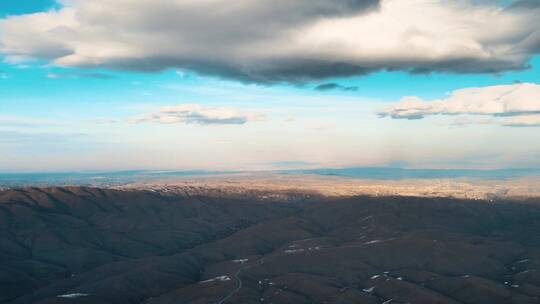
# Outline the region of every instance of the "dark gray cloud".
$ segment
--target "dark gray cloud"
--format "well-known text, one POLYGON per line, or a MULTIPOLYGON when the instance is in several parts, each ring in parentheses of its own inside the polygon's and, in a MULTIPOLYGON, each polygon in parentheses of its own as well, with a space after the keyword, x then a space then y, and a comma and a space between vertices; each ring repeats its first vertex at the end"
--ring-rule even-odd
POLYGON ((527 10, 540 8, 540 1, 536 0, 517 0, 519 1, 514 1, 505 9, 508 10, 527 10))
POLYGON ((359 87, 355 86, 344 86, 339 84, 333 83, 325 83, 317 86, 314 89, 318 91, 330 91, 334 90, 349 91, 357 91, 359 87))
MULTIPOLYGON (((523 37, 516 45, 514 49, 522 49, 534 54, 540 53, 540 22, 535 23, 535 27, 528 30, 523 33, 523 37)), ((506 11, 517 14, 526 14, 536 16, 536 20, 540 20, 540 0, 519 0, 514 2, 506 8, 506 11)))
POLYGON ((232 2, 223 0, 207 1, 94 0, 90 1, 70 0, 64 9, 43 14, 13 17, 0 22, 0 52, 7 56, 8 60, 19 61, 30 58, 48 60, 58 65, 71 67, 117 69, 151 72, 172 68, 178 68, 248 82, 271 83, 302 83, 335 77, 357 76, 384 70, 397 70, 415 73, 445 72, 458 73, 496 73, 527 68, 529 59, 540 50, 540 7, 532 1, 517 1, 502 11, 492 0, 464 0, 454 1, 413 0, 406 2, 399 0, 240 0, 232 2))

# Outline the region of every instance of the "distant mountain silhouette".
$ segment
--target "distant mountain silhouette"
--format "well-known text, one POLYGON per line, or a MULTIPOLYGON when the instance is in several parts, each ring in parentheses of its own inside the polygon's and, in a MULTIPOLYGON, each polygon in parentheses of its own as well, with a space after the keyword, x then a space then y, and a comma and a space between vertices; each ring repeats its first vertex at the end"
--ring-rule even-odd
MULTIPOLYGON (((514 168, 490 170, 462 169, 414 169, 383 167, 359 167, 357 168, 330 168, 308 169, 289 169, 262 171, 206 171, 202 170, 180 171, 159 171, 141 170, 110 172, 32 173, 25 173, 13 174, 0 173, 0 189, 4 187, 9 188, 18 187, 71 185, 101 187, 105 187, 113 185, 123 185, 133 183, 162 181, 167 180, 173 181, 182 178, 213 177, 243 175, 250 175, 258 176, 271 174, 286 175, 307 175, 330 176, 361 179, 376 180, 431 179, 455 179, 464 178, 494 180, 500 180, 531 177, 540 177, 540 168, 514 168)), ((294 163, 275 163, 277 167, 294 163)))
POLYGON ((413 169, 382 167, 360 167, 358 168, 326 168, 320 169, 292 170, 282 171, 286 174, 310 174, 328 176, 335 176, 353 178, 380 180, 420 179, 441 179, 464 178, 495 179, 506 179, 523 177, 540 176, 540 169, 531 168, 513 169, 480 170, 472 169, 413 169))

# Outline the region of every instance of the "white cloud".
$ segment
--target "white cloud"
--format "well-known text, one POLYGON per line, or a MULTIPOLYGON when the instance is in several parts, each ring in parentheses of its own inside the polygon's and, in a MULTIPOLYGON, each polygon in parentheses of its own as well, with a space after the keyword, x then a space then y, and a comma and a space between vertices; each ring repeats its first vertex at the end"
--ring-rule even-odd
POLYGON ((503 125, 507 126, 520 127, 540 127, 540 115, 525 115, 523 116, 519 116, 508 119, 503 122, 503 125))
POLYGON ((239 0, 234 2, 222 0, 162 0, 158 2, 149 0, 91 0, 68 0, 62 10, 7 18, 0 22, 0 51, 15 63, 28 58, 45 59, 62 66, 91 67, 144 70, 149 71, 173 68, 256 82, 305 81, 337 76, 359 75, 385 69, 421 72, 436 71, 470 73, 488 73, 525 68, 530 57, 540 51, 540 30, 539 6, 529 1, 519 1, 506 10, 497 6, 498 1, 386 0, 287 0, 239 0))
POLYGON ((297 119, 296 118, 294 115, 290 114, 286 116, 283 120, 285 122, 293 122, 297 119))
POLYGON ((182 105, 163 107, 157 112, 134 120, 135 123, 145 123, 176 124, 181 123, 190 124, 213 125, 217 124, 222 125, 230 124, 235 125, 243 124, 254 121, 261 121, 265 119, 265 116, 259 113, 251 112, 245 112, 227 108, 208 107, 195 104, 182 104, 182 105))
POLYGON ((65 72, 63 73, 51 73, 47 74, 47 78, 52 79, 76 79, 85 78, 104 79, 109 79, 114 77, 112 76, 107 74, 101 73, 92 73, 70 72, 65 72))
POLYGON ((36 127, 55 126, 62 125, 56 121, 39 119, 23 117, 13 116, 0 116, 0 126, 5 127, 36 127))
MULTIPOLYGON (((540 126, 539 119, 540 115, 540 85, 531 83, 524 83, 520 84, 504 85, 486 87, 470 88, 463 89, 452 92, 447 98, 443 99, 427 101, 417 97, 405 97, 398 103, 378 112, 381 117, 390 117, 396 119, 421 119, 426 116, 435 115, 460 115, 462 114, 491 116, 498 119, 488 121, 495 123, 499 123, 506 126, 540 126)), ((488 122, 483 119, 483 123, 488 122)))

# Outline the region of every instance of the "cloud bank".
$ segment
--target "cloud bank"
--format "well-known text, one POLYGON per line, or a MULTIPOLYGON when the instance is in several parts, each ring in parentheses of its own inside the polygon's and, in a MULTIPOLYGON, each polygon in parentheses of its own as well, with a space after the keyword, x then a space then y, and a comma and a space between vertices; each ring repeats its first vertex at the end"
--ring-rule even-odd
POLYGON ((157 112, 134 120, 135 123, 148 123, 171 124, 177 124, 181 123, 186 124, 215 125, 239 125, 254 121, 260 121, 265 119, 263 114, 251 112, 243 112, 232 109, 226 108, 207 107, 195 104, 181 104, 183 105, 164 107, 157 112))
POLYGON ((427 116, 438 115, 480 115, 489 116, 503 119, 495 120, 490 120, 490 122, 498 122, 505 126, 540 126, 540 85, 531 83, 519 83, 521 84, 504 85, 474 88, 468 88, 455 91, 446 98, 437 100, 426 101, 416 97, 405 97, 398 103, 380 111, 378 114, 382 117, 390 117, 396 119, 421 119, 427 116))
POLYGON ((0 21, 0 50, 10 62, 20 62, 29 59, 47 60, 57 65, 71 67, 120 69, 143 71, 157 71, 170 68, 186 69, 200 73, 251 82, 271 83, 280 82, 305 82, 332 77, 361 75, 381 70, 400 70, 414 72, 492 73, 526 68, 529 59, 540 51, 540 7, 532 1, 518 1, 506 8, 500 8, 495 0, 478 1, 468 0, 445 1, 439 0, 259 0, 238 0, 233 2, 222 0, 114 0, 63 0, 63 9, 41 13, 11 17, 0 21))
POLYGON ((525 116, 520 116, 516 117, 506 120, 501 123, 505 126, 518 127, 540 127, 540 115, 523 115, 525 116))
POLYGON ((29 118, 12 116, 4 116, 0 115, 0 127, 40 127, 60 125, 58 122, 47 120, 29 118))

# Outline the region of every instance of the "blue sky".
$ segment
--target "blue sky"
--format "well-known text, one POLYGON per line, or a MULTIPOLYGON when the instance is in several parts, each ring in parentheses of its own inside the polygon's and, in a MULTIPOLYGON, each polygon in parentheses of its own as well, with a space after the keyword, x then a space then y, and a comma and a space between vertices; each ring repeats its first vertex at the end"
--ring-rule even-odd
MULTIPOLYGON (((125 68, 113 62, 133 44, 126 43, 117 54, 116 41, 103 38, 103 49, 115 54, 111 57, 102 57, 78 64, 89 56, 77 55, 75 64, 56 56, 59 47, 48 41, 28 42, 19 37, 44 34, 29 32, 30 24, 40 22, 36 16, 25 20, 21 29, 13 25, 22 16, 39 12, 56 15, 64 10, 93 11, 75 1, 65 6, 49 1, 5 1, 0 4, 0 18, 11 16, 0 28, 0 54, 0 172, 22 172, 147 169, 262 169, 283 168, 283 164, 306 167, 395 166, 422 168, 473 168, 540 167, 540 136, 534 115, 540 102, 537 95, 528 96, 523 107, 531 110, 516 123, 514 114, 470 111, 466 101, 451 98, 453 92, 464 89, 508 86, 508 92, 514 92, 522 83, 531 84, 533 95, 540 78, 540 57, 533 52, 517 59, 503 53, 491 61, 483 59, 474 63, 471 71, 463 72, 462 64, 450 65, 416 58, 413 63, 396 65, 395 59, 360 58, 363 65, 376 67, 365 75, 361 72, 345 75, 332 71, 322 78, 310 68, 300 65, 295 72, 286 75, 259 69, 264 60, 247 58, 239 71, 231 62, 225 70, 221 65, 208 69, 207 65, 170 64, 146 71, 147 66, 158 62, 151 51, 138 55, 136 62, 119 61, 125 68), (426 106, 419 115, 417 107, 407 109, 423 119, 395 119, 389 115, 382 119, 377 113, 400 102, 408 96, 416 96, 426 106), (334 84, 334 89, 323 91, 315 89, 322 84, 334 84), (441 99, 445 110, 432 108, 441 99), (249 74, 235 76, 246 69, 251 69, 249 74), (426 70, 426 73, 410 73, 414 69, 426 70)), ((81 41, 74 49, 95 53, 91 45, 81 41)), ((381 10, 391 12, 392 7, 382 1, 381 10)), ((127 32, 130 23, 121 23, 118 29, 127 32)), ((354 52, 360 47, 345 37, 354 52)), ((51 32, 55 35, 67 26, 57 27, 51 32)), ((327 31, 319 31, 318 25, 316 34, 323 38, 327 31)), ((508 105, 516 105, 515 99, 508 99, 508 105)), ((185 49, 173 49, 173 56, 185 49)), ((157 25, 144 23, 149 29, 157 25)), ((220 56, 207 62, 220 61, 220 56)), ((228 52, 226 40, 223 47, 228 52)))
POLYGON ((5 16, 26 14, 30 13, 34 13, 48 10, 59 6, 55 1, 47 0, 32 0, 30 1, 2 1, 0 4, 0 17, 5 17, 5 16))

